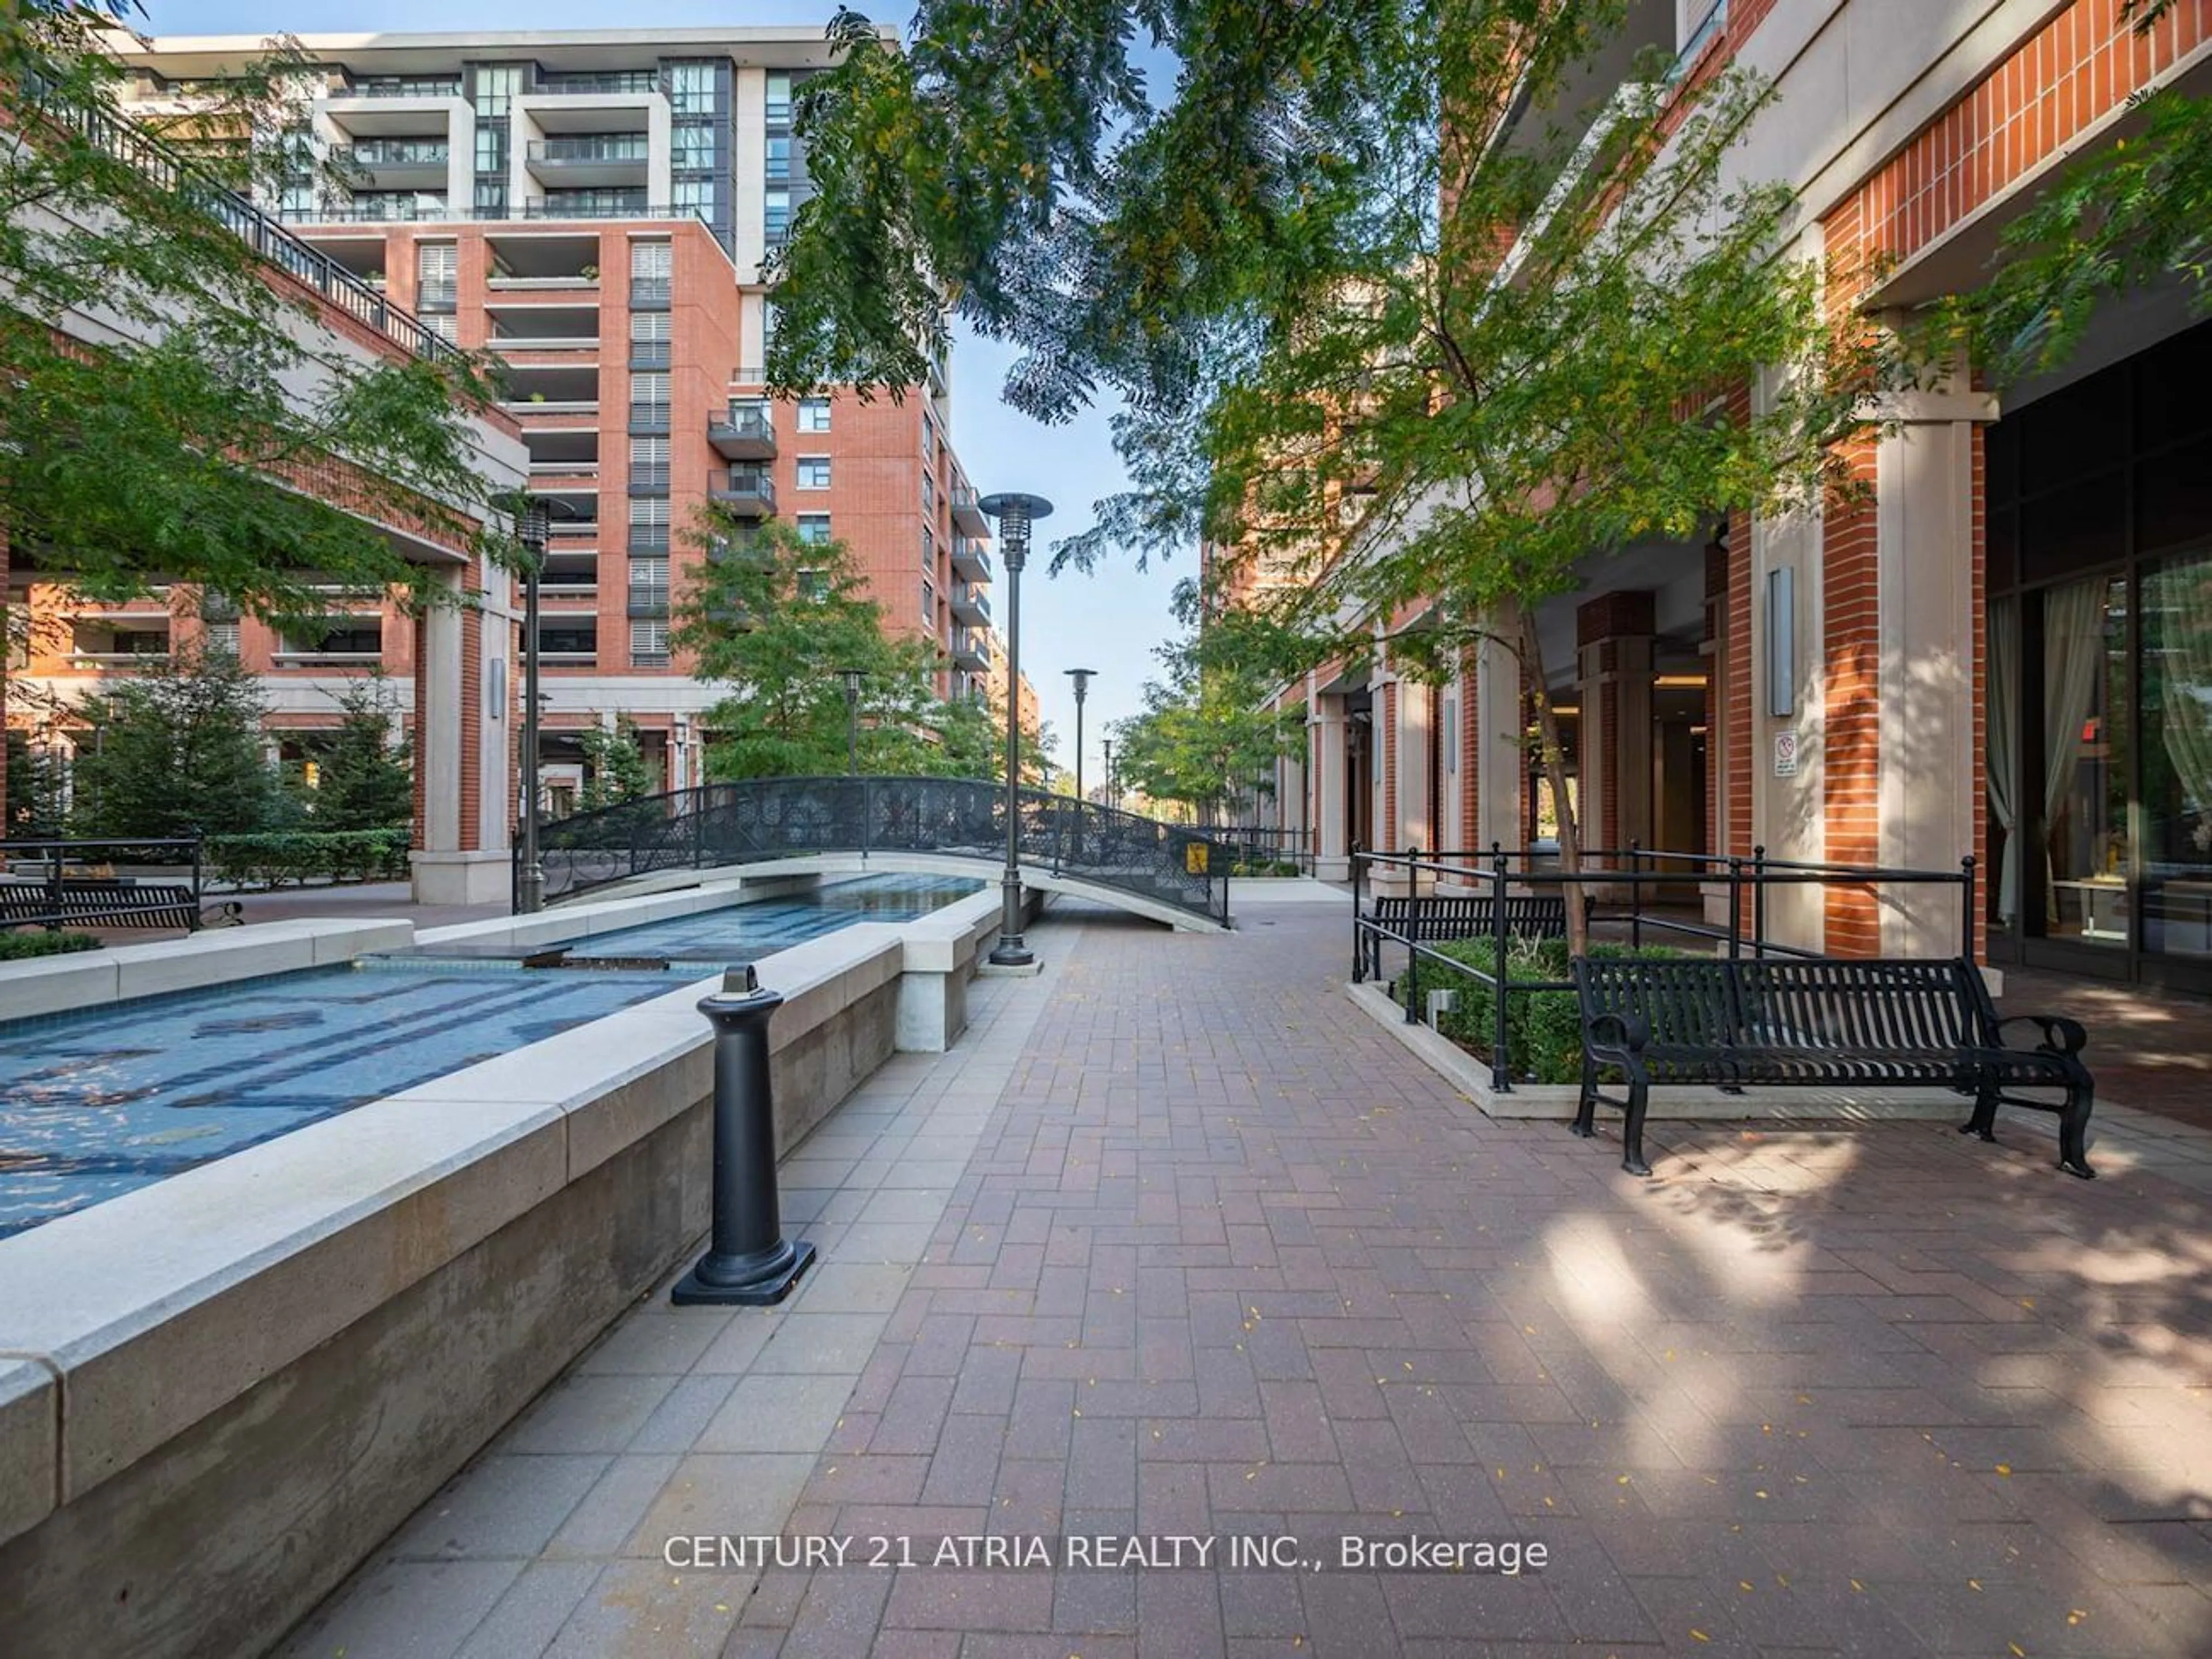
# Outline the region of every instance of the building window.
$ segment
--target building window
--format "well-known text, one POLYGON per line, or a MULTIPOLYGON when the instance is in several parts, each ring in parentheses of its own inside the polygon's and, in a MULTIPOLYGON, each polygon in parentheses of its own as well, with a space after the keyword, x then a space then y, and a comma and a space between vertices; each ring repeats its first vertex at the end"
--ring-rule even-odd
POLYGON ((665 667, 669 665, 668 625, 665 618, 640 617, 630 621, 630 656, 632 665, 639 667, 665 667))
POLYGON ((669 304, 672 284, 672 246, 666 241, 641 240, 631 243, 631 304, 635 307, 664 307, 669 304))
POLYGON ((921 455, 926 464, 933 462, 935 455, 936 435, 933 422, 926 411, 923 416, 921 428, 921 455))
POLYGON ((714 113, 717 104, 715 65, 709 62, 679 62, 668 66, 669 94, 674 112, 678 115, 705 115, 714 113))
POLYGON ((670 376, 665 371, 632 372, 631 377, 631 426, 648 429, 665 429, 669 425, 670 376))
POLYGON ((792 213, 791 192, 787 189, 769 189, 765 194, 764 231, 767 240, 772 245, 781 244, 788 238, 792 213))
POLYGON ((797 487, 803 489, 825 489, 830 488, 831 476, 830 458, 819 456, 803 456, 797 459, 797 487))
POLYGON ((629 562, 629 605, 633 614, 656 609, 665 613, 669 603, 669 562, 665 556, 634 558, 629 562))
POLYGON ((508 202, 507 188, 504 182, 478 179, 474 187, 474 203, 476 214, 478 218, 506 218, 508 202))
POLYGON ((633 436, 630 440, 629 483, 633 490, 640 489, 665 490, 669 488, 670 441, 666 436, 633 436))
POLYGON ((825 397, 807 397, 799 399, 797 415, 797 429, 803 433, 824 433, 831 430, 831 400, 825 397))
POLYGON ((629 502, 629 527, 628 545, 631 550, 661 551, 669 546, 669 501, 665 496, 633 497, 629 502))
POLYGON ((711 125, 687 124, 675 127, 672 134, 672 164, 675 168, 697 171, 710 170, 715 163, 714 131, 711 125))
POLYGON ((508 129, 503 125, 479 124, 475 130, 475 167, 477 173, 494 173, 503 172, 507 166, 507 151, 508 129))
POLYGON ((715 212, 717 203, 714 183, 709 179, 674 179, 672 184, 672 206, 679 215, 690 214, 710 219, 715 212))
POLYGON ((795 591, 800 599, 817 603, 826 601, 830 593, 829 577, 823 570, 801 568, 795 574, 795 591))
POLYGON ((925 571, 933 573, 936 568, 936 550, 933 531, 925 526, 921 532, 921 546, 922 567, 925 571))
POLYGON ((513 98, 523 89, 523 67, 517 64, 477 64, 472 69, 475 86, 474 108, 479 118, 504 118, 510 114, 513 98))
POLYGON ((921 617, 925 628, 934 630, 936 617, 936 602, 933 583, 926 576, 921 582, 921 617))
POLYGON ((831 540, 831 520, 829 514, 802 514, 796 516, 796 530, 800 541, 809 544, 822 544, 831 540))
POLYGON ((925 514, 933 516, 936 506, 935 488, 931 471, 926 466, 921 475, 921 498, 925 514))
POLYGON ((792 138, 787 134, 768 136, 765 143, 765 175, 769 184, 787 184, 791 178, 792 138))
POLYGON ((631 318, 632 369, 664 368, 670 362, 671 316, 667 312, 634 313, 631 318))
POLYGON ((458 291, 458 246, 453 242, 422 242, 416 248, 417 286, 416 309, 418 313, 451 312, 456 308, 458 291))
POLYGON ((769 71, 765 77, 765 118, 770 125, 787 126, 791 124, 793 78, 787 71, 769 71))

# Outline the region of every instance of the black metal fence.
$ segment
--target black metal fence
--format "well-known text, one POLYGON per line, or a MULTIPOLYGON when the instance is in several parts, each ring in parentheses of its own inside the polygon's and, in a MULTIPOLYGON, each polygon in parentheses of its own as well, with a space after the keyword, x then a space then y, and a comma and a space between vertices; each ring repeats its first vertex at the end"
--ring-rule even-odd
POLYGON ((1730 958, 1778 957, 1817 960, 1823 953, 1769 939, 1771 890, 1802 887, 1880 892, 1890 888, 1957 888, 1960 947, 1945 956, 1972 955, 1977 905, 1975 859, 1964 857, 1956 871, 1913 870, 1770 859, 1762 845, 1748 857, 1640 848, 1583 850, 1577 873, 1562 871, 1555 854, 1493 846, 1487 852, 1379 853, 1352 849, 1353 983, 1361 982, 1385 943, 1404 948, 1405 968, 1394 984, 1407 1024, 1420 1024, 1422 963, 1475 980, 1491 991, 1492 1089, 1510 1092, 1514 1070, 1509 1033, 1510 998, 1575 990, 1572 981, 1511 978, 1510 898, 1543 894, 1584 902, 1591 927, 1633 949, 1671 939, 1700 941, 1730 958), (1433 908, 1442 897, 1484 901, 1487 927, 1470 933, 1493 944, 1490 970, 1457 960, 1437 949, 1433 908), (1377 870, 1401 873, 1407 905, 1402 927, 1381 920, 1367 905, 1369 885, 1377 870), (1713 924, 1703 919, 1705 897, 1714 887, 1724 887, 1726 921, 1713 924), (1672 895, 1679 906, 1661 908, 1672 895))
MULTIPOLYGON (((539 847, 547 899, 569 898, 637 876, 674 869, 699 869, 834 852, 945 854, 1003 865, 1006 842, 1005 787, 989 780, 891 776, 762 778, 703 786, 554 821, 540 827, 539 847)), ((1113 808, 1026 787, 1020 792, 1018 839, 1023 863, 1186 909, 1226 927, 1229 918, 1228 882, 1235 850, 1205 832, 1168 824, 1113 808)))
POLYGON ((93 883, 113 890, 100 892, 97 922, 125 924, 139 918, 167 919, 179 911, 178 888, 188 885, 194 927, 204 902, 203 842, 197 838, 0 840, 0 927, 39 927, 52 931, 86 921, 86 907, 78 894, 93 883), (135 871, 149 873, 143 889, 135 871))

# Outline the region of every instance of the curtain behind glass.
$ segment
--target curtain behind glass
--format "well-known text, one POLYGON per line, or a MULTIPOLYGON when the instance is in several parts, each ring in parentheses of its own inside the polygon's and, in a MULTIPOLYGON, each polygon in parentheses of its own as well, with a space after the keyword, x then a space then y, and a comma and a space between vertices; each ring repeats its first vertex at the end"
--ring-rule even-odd
POLYGON ((2146 620, 2157 637, 2145 641, 2148 652, 2159 659, 2161 682, 2160 702, 2164 749, 2197 822, 2191 838, 2197 852, 2212 852, 2212 559, 2163 567, 2146 579, 2146 620))
POLYGON ((1985 766, 1988 799, 1991 816, 2004 833, 1998 876, 1997 915, 2005 927, 2015 925, 2020 887, 2018 840, 2015 833, 2020 756, 2021 697, 2020 665, 2020 609, 2017 599, 2006 595, 1992 602, 1988 623, 1988 714, 1985 766))
MULTIPOLYGON (((2045 705, 2045 761, 2044 822, 2050 825, 2071 795, 2083 748, 2082 732, 2104 666, 2106 578, 2100 577, 2051 588, 2044 594, 2045 705)), ((2046 915, 2055 924, 2057 913, 2046 845, 2046 915)))

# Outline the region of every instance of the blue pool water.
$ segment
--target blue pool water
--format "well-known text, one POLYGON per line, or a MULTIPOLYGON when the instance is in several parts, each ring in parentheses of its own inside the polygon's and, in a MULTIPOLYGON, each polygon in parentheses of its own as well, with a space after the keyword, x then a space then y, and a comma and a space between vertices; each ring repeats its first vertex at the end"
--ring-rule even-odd
POLYGON ((665 994, 726 962, 746 961, 863 920, 908 920, 977 890, 979 883, 889 876, 838 884, 801 901, 740 906, 597 937, 579 947, 595 955, 663 956, 684 965, 672 971, 526 970, 495 963, 450 963, 404 957, 301 972, 0 1024, 0 1237, 665 994))

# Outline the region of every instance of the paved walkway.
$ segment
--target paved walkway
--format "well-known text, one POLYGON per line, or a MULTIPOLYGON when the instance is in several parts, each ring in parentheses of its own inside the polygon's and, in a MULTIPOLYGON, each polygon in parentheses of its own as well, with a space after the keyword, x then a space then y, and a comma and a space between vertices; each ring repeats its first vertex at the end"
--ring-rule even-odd
POLYGON ((1781 1129, 1656 1124, 1656 1180, 1638 1182, 1556 1125, 1483 1120, 1341 994, 1341 913, 1281 907, 1228 939, 1164 933, 1097 912, 1037 930, 1045 976, 980 986, 981 1027, 952 1056, 896 1060, 786 1165, 787 1194, 826 1260, 785 1310, 733 1314, 641 1305, 297 1633, 292 1654, 899 1656, 1761 1654, 2202 1655, 2212 1650, 2212 1243, 2204 1201, 2132 1147, 2094 1185, 2059 1176, 2041 1123, 2007 1121, 1992 1148, 1926 1121, 1781 1129), (940 1537, 1040 1538, 1064 1563, 1067 1535, 1133 1533, 1213 1540, 1206 1567, 932 1567, 940 1537), (1342 1539, 1411 1536, 1545 1548, 1540 1572, 1345 1570, 1342 1539), (842 1567, 692 1568, 666 1564, 670 1539, 757 1534, 857 1540, 842 1567), (1294 1538, 1295 1567, 1224 1566, 1231 1540, 1294 1538))

